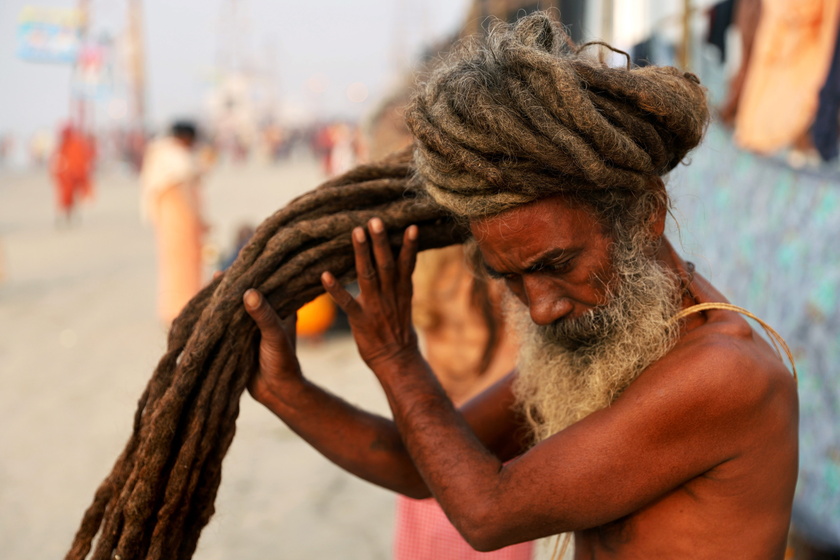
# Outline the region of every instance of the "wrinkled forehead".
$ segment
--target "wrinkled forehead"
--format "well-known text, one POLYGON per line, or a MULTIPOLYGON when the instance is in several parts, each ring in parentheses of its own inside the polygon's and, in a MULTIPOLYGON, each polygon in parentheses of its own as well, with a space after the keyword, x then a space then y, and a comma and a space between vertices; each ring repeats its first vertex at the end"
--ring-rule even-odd
POLYGON ((480 244, 489 238, 491 241, 499 238, 520 237, 541 237, 561 235, 565 237, 590 233, 596 228, 602 234, 604 229, 594 209, 563 196, 553 196, 524 204, 491 216, 476 218, 469 221, 470 230, 476 241, 480 244))
POLYGON ((574 249, 588 246, 595 240, 605 240, 609 237, 593 210, 583 205, 571 203, 564 197, 553 197, 540 200, 517 207, 492 216, 474 219, 469 222, 471 233, 482 256, 487 262, 497 261, 522 260, 557 249, 574 249))

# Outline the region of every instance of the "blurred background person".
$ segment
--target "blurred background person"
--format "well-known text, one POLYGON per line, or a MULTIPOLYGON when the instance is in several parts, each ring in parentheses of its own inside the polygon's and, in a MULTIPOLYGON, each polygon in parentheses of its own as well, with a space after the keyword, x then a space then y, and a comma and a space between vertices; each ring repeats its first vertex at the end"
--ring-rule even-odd
POLYGON ((157 245, 158 261, 158 316, 165 325, 169 325, 185 305, 199 290, 202 285, 202 250, 204 236, 208 229, 203 216, 200 188, 201 178, 201 169, 195 157, 198 132, 195 124, 188 121, 180 121, 173 124, 169 134, 151 142, 145 152, 140 178, 142 189, 142 214, 154 227, 157 245))
MULTIPOLYGON (((413 317, 425 358, 455 405, 460 406, 514 369, 518 353, 518 343, 512 333, 505 330, 500 286, 476 271, 475 266, 468 266, 468 252, 462 244, 441 249, 425 251, 419 254, 413 279, 414 291, 412 305, 413 317)), ((434 498, 418 500, 399 495, 397 499, 394 544, 394 560, 491 560, 528 560, 532 558, 534 546, 530 541, 487 553, 477 552, 458 533, 434 498)))
POLYGON ((89 138, 71 124, 67 124, 61 130, 57 147, 51 163, 51 171, 56 189, 58 211, 56 221, 56 225, 71 225, 73 220, 75 208, 79 197, 90 197, 92 193, 91 176, 94 164, 95 152, 89 138))
MULTIPOLYGON (((412 316, 423 354, 447 394, 456 406, 463 404, 511 372, 516 367, 519 345, 512 332, 505 329, 501 285, 486 276, 478 265, 478 256, 470 247, 456 245, 443 248, 424 251, 418 254, 413 281, 412 316)), ((451 523, 434 498, 418 500, 398 495, 396 500, 393 560, 530 560, 534 554, 534 543, 525 542, 488 553, 476 552, 463 538, 451 523)), ((404 123, 403 108, 409 99, 410 87, 404 86, 382 103, 368 124, 368 149, 371 158, 375 160, 411 145, 412 137, 404 123)))
POLYGON ((42 129, 33 133, 28 143, 28 155, 31 165, 35 168, 42 168, 48 165, 50 156, 55 146, 55 142, 56 138, 54 134, 48 130, 42 129))
POLYGON ((14 149, 14 138, 11 133, 8 133, 0 135, 0 167, 4 167, 6 165, 10 158, 14 149))

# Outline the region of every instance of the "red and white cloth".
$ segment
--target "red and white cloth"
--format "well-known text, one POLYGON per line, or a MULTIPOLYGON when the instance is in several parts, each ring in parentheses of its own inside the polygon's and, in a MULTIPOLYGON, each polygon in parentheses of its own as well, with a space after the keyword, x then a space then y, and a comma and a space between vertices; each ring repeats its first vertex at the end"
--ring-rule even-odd
POLYGON ((496 551, 484 553, 476 551, 465 541, 449 521, 437 502, 433 499, 415 500, 398 495, 396 511, 396 528, 394 544, 394 560, 531 560, 534 546, 532 542, 516 544, 496 551))

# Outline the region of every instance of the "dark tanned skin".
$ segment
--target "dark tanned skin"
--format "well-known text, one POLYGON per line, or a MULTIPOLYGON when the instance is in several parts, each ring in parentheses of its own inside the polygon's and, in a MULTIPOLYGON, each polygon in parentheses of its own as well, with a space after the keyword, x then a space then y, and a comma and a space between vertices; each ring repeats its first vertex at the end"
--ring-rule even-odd
MULTIPOLYGON (((261 329, 260 368, 249 386, 251 394, 330 460, 364 479, 412 497, 434 496, 466 540, 480 551, 569 531, 576 532, 576 559, 783 559, 797 470, 797 398, 794 380, 776 354, 737 313, 711 310, 690 316, 674 349, 643 372, 609 408, 598 411, 526 451, 522 421, 513 411, 512 374, 459 410, 455 410, 420 354, 410 318, 411 276, 417 249, 417 228, 408 228, 399 258, 394 262, 381 221, 375 219, 353 233, 361 295, 355 299, 326 272, 323 285, 349 316, 360 354, 378 378, 389 400, 394 421, 362 412, 304 379, 294 354, 294 342, 267 303, 253 289, 245 294, 246 308, 261 329)), ((500 275, 540 325, 576 316, 605 301, 605 285, 613 276, 609 249, 611 241, 589 211, 552 197, 470 224, 488 268, 500 275)), ((726 301, 714 287, 697 274, 683 304, 726 301)), ((663 237, 656 258, 687 278, 686 266, 663 237)), ((654 234, 662 236, 664 215, 656 221, 654 234)))

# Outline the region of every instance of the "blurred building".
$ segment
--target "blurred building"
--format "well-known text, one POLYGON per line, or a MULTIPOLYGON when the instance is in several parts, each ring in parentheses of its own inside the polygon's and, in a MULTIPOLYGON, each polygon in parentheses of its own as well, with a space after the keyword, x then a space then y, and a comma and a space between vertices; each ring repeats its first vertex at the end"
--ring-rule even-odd
POLYGON ((462 35, 480 32, 484 21, 489 15, 504 21, 513 22, 525 15, 541 10, 546 10, 555 15, 566 27, 573 40, 579 42, 584 36, 584 28, 589 25, 586 19, 586 12, 597 13, 599 6, 592 6, 601 2, 586 2, 582 0, 475 0, 472 5, 467 15, 465 24, 462 30, 462 35))

